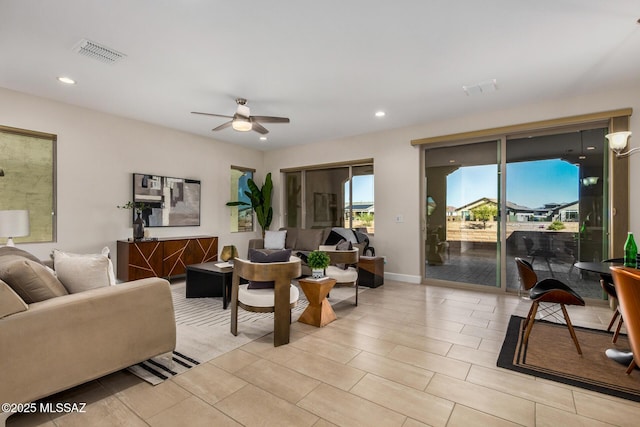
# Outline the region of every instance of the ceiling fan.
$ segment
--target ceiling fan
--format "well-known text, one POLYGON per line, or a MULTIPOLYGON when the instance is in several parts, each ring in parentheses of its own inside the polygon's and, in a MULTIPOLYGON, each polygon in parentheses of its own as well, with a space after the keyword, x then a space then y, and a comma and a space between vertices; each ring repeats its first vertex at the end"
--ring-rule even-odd
POLYGON ((232 116, 210 113, 196 112, 192 112, 192 114, 198 114, 233 119, 211 130, 218 131, 231 126, 234 130, 244 132, 252 130, 264 135, 270 132, 260 123, 288 123, 290 122, 289 118, 282 117, 262 116, 251 116, 249 107, 246 105, 247 100, 243 98, 237 98, 236 101, 237 106, 236 113, 232 116))

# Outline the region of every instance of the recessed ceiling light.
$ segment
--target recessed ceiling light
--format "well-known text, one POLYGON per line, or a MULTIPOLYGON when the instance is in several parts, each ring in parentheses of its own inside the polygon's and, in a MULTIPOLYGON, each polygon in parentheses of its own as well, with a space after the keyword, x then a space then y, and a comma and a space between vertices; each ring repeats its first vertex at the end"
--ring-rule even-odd
POLYGON ((377 111, 375 114, 376 117, 383 117, 387 114, 383 111, 377 111))
POLYGON ((61 76, 63 77, 58 77, 57 80, 65 84, 72 85, 76 84, 76 81, 68 77, 61 76))
POLYGON ((267 139, 267 137, 265 136, 261 136, 259 139, 262 141, 266 141, 267 139))
POLYGON ((586 149, 589 150, 594 150, 597 148, 594 146, 587 146, 586 149))

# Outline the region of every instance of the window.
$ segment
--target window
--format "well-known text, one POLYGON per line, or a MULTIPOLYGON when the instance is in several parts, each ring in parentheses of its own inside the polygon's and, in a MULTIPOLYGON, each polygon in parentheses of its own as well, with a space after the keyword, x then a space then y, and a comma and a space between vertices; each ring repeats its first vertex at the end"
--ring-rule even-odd
POLYGON ((250 199, 246 196, 245 192, 250 192, 248 185, 248 180, 253 178, 254 170, 235 166, 231 166, 230 202, 242 201, 248 203, 249 205, 234 206, 230 207, 231 213, 231 232, 242 232, 254 230, 253 219, 253 211, 250 204, 250 199))
POLYGON ((373 160, 367 160, 327 165, 321 165, 304 168, 283 170, 285 185, 285 224, 290 227, 314 228, 329 227, 338 227, 355 228, 368 233, 374 233, 374 199, 373 160))
POLYGON ((51 242, 55 240, 55 168, 56 136, 51 134, 0 126, 0 193, 0 210, 29 210, 30 236, 14 238, 16 243, 51 242))

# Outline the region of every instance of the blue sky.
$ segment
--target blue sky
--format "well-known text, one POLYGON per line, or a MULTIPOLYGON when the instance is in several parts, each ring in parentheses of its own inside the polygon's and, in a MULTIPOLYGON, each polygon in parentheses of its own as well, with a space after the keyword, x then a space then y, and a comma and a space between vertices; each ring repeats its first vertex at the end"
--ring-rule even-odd
MULTIPOLYGON (((353 199, 354 203, 359 202, 370 202, 374 201, 374 186, 373 175, 362 175, 358 176, 353 176, 353 199)), ((346 196, 348 199, 348 194, 346 196)))
MULTIPOLYGON (((546 203, 561 203, 577 201, 579 196, 579 167, 558 159, 513 163, 507 164, 507 201, 531 208, 541 207, 546 203)), ((447 177, 447 206, 461 207, 483 197, 497 198, 497 165, 491 165, 462 167, 447 177)))

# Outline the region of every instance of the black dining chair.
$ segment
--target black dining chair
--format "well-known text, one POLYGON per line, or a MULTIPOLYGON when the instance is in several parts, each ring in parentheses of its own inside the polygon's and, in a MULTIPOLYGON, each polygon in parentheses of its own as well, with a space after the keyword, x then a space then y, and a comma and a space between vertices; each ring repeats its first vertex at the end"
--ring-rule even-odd
POLYGON ((535 322, 535 318, 539 308, 543 318, 551 316, 556 319, 561 319, 557 314, 561 310, 564 320, 576 347, 578 354, 582 354, 580 346, 568 313, 565 306, 570 305, 584 306, 585 303, 581 296, 568 286, 556 279, 552 278, 548 278, 538 281, 537 276, 531 264, 527 261, 521 258, 515 258, 522 285, 529 293, 532 304, 523 327, 523 344, 526 349, 533 326, 535 322), (546 302, 544 306, 539 305, 546 302))

